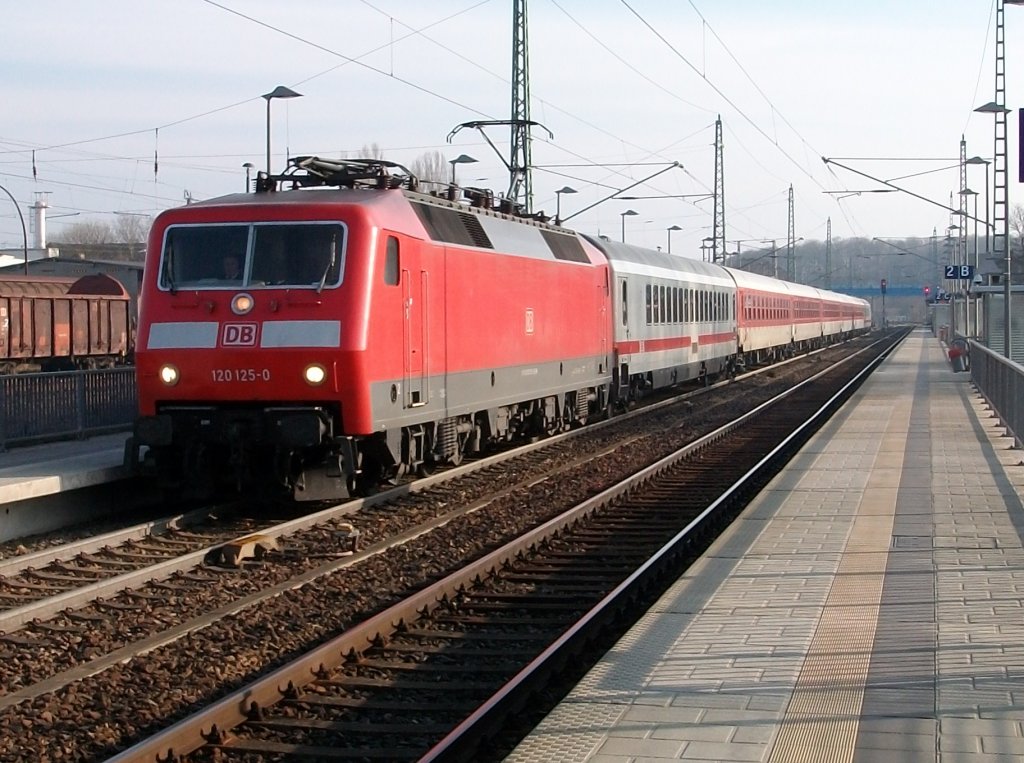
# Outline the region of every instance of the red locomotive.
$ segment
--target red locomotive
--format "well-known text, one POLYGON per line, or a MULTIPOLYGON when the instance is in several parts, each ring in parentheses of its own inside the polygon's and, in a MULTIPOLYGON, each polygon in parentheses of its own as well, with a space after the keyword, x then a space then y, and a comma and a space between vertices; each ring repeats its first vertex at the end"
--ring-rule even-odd
POLYGON ((106 367, 126 363, 131 357, 130 297, 121 283, 106 274, 92 274, 76 278, 33 276, 0 276, 0 373, 106 367))
MULTIPOLYGON (((141 456, 171 483, 206 488, 226 481, 243 488, 271 482, 298 500, 338 499, 392 477, 454 462, 490 443, 557 432, 604 414, 612 403, 651 388, 737 367, 748 351, 740 342, 736 319, 736 279, 724 268, 581 236, 573 231, 496 210, 488 193, 465 190, 470 203, 416 192, 416 179, 398 165, 374 160, 329 161, 301 156, 285 175, 261 179, 257 193, 226 196, 161 213, 151 231, 142 294, 136 355, 140 413, 127 457, 133 466, 141 456)), ((866 302, 830 294, 857 306, 860 321, 829 328, 827 333, 848 333, 865 328, 866 302)), ((815 341, 827 338, 820 306, 815 341)), ((784 343, 806 342, 791 331, 784 343)))

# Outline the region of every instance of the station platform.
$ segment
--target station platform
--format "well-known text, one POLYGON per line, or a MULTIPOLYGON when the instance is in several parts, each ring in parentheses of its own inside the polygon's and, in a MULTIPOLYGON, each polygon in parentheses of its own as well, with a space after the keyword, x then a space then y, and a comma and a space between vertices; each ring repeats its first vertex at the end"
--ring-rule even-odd
POLYGON ((940 342, 924 330, 912 333, 713 545, 518 747, 505 762, 804 761, 813 762, 1024 761, 1024 458, 973 389, 968 373, 953 373, 940 342))
POLYGON ((0 542, 33 534, 47 532, 65 525, 69 517, 78 518, 82 508, 56 499, 61 495, 77 489, 118 482, 128 476, 123 464, 124 446, 130 432, 14 448, 0 453, 0 542), (45 497, 53 497, 55 502, 39 504, 45 497))
POLYGON ((11 449, 0 454, 0 504, 7 503, 109 482, 127 476, 123 465, 124 447, 130 433, 119 433, 77 440, 63 441, 11 449))

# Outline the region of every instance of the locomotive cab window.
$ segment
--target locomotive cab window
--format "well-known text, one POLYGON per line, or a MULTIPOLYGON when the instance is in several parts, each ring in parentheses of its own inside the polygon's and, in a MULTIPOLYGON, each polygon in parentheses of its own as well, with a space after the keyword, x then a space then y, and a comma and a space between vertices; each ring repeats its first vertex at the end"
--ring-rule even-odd
POLYGON ((337 223, 281 223, 248 225, 183 225, 171 227, 166 231, 160 275, 160 287, 171 290, 182 288, 199 289, 301 287, 321 289, 337 286, 341 282, 345 247, 345 227, 337 223))
POLYGON ((399 284, 400 273, 399 256, 399 240, 393 236, 387 236, 384 267, 384 284, 395 286, 399 284))

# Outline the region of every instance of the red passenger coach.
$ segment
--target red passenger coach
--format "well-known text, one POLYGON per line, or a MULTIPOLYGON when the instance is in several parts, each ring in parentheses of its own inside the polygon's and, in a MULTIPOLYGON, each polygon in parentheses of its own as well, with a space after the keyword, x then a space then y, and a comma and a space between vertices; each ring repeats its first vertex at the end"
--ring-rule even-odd
POLYGON ((286 175, 262 180, 262 190, 185 206, 159 215, 152 230, 141 298, 137 359, 140 411, 128 457, 136 464, 140 456, 170 483, 206 489, 223 483, 260 488, 268 480, 299 500, 340 498, 398 474, 453 462, 491 442, 559 431, 606 409, 610 373, 607 263, 590 243, 565 230, 493 211, 485 202, 473 206, 415 192, 415 179, 396 164, 363 160, 332 162, 299 157, 286 175))
POLYGON ((865 300, 800 284, 788 282, 741 270, 729 268, 728 272, 736 283, 736 327, 739 352, 745 364, 754 364, 820 347, 837 339, 854 335, 870 328, 870 305, 865 300))

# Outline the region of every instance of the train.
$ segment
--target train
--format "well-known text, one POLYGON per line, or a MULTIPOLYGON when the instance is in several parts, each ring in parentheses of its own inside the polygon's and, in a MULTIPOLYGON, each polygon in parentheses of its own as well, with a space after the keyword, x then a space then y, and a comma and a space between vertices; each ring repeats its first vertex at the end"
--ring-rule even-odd
POLYGON ((381 160, 335 160, 298 156, 281 175, 260 174, 255 191, 211 199, 162 212, 152 224, 141 292, 136 356, 139 414, 125 454, 129 469, 157 475, 166 487, 203 492, 223 488, 279 494, 296 501, 341 500, 407 474, 422 474, 503 442, 548 435, 584 425, 661 388, 735 374, 747 366, 819 347, 871 329, 870 303, 853 297, 579 233, 522 211, 484 189, 456 187, 426 194, 404 166, 381 160))
POLYGON ((130 364, 133 359, 133 335, 131 298, 123 285, 116 279, 101 272, 77 277, 0 275, 0 374, 30 372, 95 369, 130 364))

